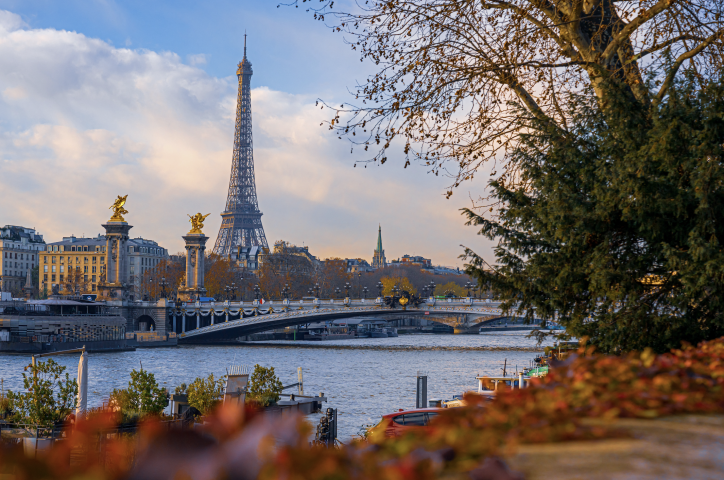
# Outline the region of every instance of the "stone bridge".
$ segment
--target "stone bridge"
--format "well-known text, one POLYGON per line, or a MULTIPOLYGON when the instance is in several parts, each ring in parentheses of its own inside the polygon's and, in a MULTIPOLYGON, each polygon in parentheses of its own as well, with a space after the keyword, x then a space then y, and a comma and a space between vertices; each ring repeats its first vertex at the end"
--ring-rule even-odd
MULTIPOLYGON (((503 313, 498 307, 499 303, 468 298, 442 300, 430 298, 417 306, 401 306, 391 307, 385 304, 381 298, 375 299, 354 299, 293 301, 285 300, 261 304, 257 301, 251 302, 217 302, 180 304, 174 308, 169 308, 169 321, 171 330, 178 333, 180 343, 211 343, 235 338, 273 329, 303 324, 351 317, 376 316, 391 314, 416 314, 437 317, 465 316, 465 322, 470 326, 501 317, 503 313)), ((439 317, 430 319, 439 322, 439 317)))

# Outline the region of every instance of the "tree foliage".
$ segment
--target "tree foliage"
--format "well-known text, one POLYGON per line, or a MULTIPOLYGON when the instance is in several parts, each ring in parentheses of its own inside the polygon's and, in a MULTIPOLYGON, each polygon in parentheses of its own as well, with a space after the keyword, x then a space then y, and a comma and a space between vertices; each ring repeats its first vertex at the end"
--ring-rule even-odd
POLYGON ((180 254, 178 254, 167 259, 162 259, 156 266, 147 268, 141 275, 140 270, 138 270, 133 281, 133 290, 137 300, 146 297, 154 300, 162 297, 164 293, 164 285, 161 284, 165 279, 165 292, 168 297, 181 286, 185 276, 185 257, 180 254))
POLYGON ((207 270, 205 273, 205 287, 207 290, 207 296, 220 300, 226 296, 225 288, 233 284, 242 285, 241 274, 241 269, 229 258, 212 253, 206 258, 205 262, 207 270))
POLYGON ((65 419, 76 408, 78 385, 75 379, 70 379, 68 372, 62 379, 66 368, 50 358, 47 362, 37 361, 35 366, 30 365, 26 366, 23 373, 23 384, 25 391, 16 393, 9 391, 7 396, 13 416, 13 421, 20 423, 48 426, 65 419))
POLYGON ((273 251, 262 256, 258 274, 259 286, 265 298, 272 299, 283 299, 283 288, 288 287, 290 297, 300 298, 307 295, 307 291, 313 284, 316 271, 319 267, 316 258, 310 254, 307 247, 298 247, 284 240, 280 240, 274 243, 273 251))
POLYGON ((141 368, 140 371, 132 370, 130 375, 131 379, 127 389, 114 389, 111 394, 109 403, 122 412, 124 418, 129 419, 133 417, 142 417, 150 415, 160 415, 168 404, 168 394, 165 390, 160 388, 153 373, 146 371, 141 368))
POLYGON ((342 291, 345 284, 352 281, 352 274, 347 271, 347 264, 345 260, 337 257, 325 259, 317 270, 314 280, 320 287, 320 296, 323 298, 333 298, 335 295, 335 289, 338 288, 342 291))
POLYGON ((444 284, 436 285, 434 292, 434 296, 447 296, 451 294, 456 297, 466 297, 468 293, 467 289, 463 286, 453 282, 448 282, 444 284))
MULTIPOLYGON (((353 89, 354 98, 349 105, 333 106, 334 114, 329 126, 337 136, 370 151, 372 161, 387 162, 388 152, 395 141, 406 157, 405 167, 413 160, 419 160, 435 173, 452 173, 454 187, 474 176, 484 161, 498 159, 515 150, 530 124, 509 103, 519 104, 543 126, 568 130, 570 116, 563 107, 573 95, 590 88, 601 107, 606 104, 611 82, 625 86, 629 108, 636 109, 653 107, 665 98, 679 69, 686 68, 703 81, 722 68, 724 33, 723 3, 716 0, 547 0, 374 0, 359 3, 351 12, 335 10, 338 4, 330 0, 301 0, 312 8, 315 18, 331 24, 332 30, 343 33, 352 49, 359 52, 361 59, 373 62, 377 71, 353 89), (667 56, 673 59, 664 72, 667 56), (655 78, 651 83, 644 80, 651 75, 655 78)), ((519 180, 514 164, 504 164, 498 179, 510 182, 519 180)))
POLYGON ((271 405, 279 400, 283 385, 276 375, 273 367, 263 367, 256 364, 249 381, 248 392, 248 400, 257 402, 264 406, 271 405))
POLYGON ((216 380, 212 372, 207 378, 197 377, 187 388, 188 402, 190 406, 196 408, 204 415, 209 413, 218 403, 223 398, 226 378, 224 375, 216 380))
POLYGON ((639 350, 649 346, 659 351, 724 335, 724 257, 720 238, 724 238, 724 118, 724 84, 720 78, 701 87, 693 75, 672 85, 663 101, 653 110, 631 111, 626 91, 621 91, 604 110, 587 96, 570 105, 570 135, 553 128, 544 129, 539 120, 530 118, 535 127, 510 159, 522 171, 520 186, 491 181, 493 195, 503 203, 494 218, 466 210, 470 223, 480 226, 482 235, 500 240, 495 252, 497 264, 491 266, 468 250, 473 259, 468 271, 493 289, 511 307, 516 304, 529 317, 554 317, 568 327, 568 334, 590 336, 591 342, 604 351, 639 350))
POLYGON ((65 293, 69 295, 73 295, 77 292, 82 293, 88 293, 91 289, 90 283, 88 280, 88 275, 83 273, 81 270, 82 266, 79 264, 71 264, 69 261, 62 285, 65 293))
POLYGON ((380 281, 381 281, 383 285, 382 296, 389 296, 393 294, 393 289, 396 285, 400 291, 406 291, 411 294, 416 294, 417 290, 412 284, 408 278, 397 274, 398 275, 386 276, 382 277, 380 281))

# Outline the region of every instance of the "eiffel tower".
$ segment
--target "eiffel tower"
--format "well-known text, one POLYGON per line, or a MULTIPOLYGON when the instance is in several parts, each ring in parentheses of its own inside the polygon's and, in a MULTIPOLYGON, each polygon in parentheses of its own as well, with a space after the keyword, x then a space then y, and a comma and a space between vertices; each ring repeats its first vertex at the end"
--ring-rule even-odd
POLYGON ((237 76, 239 81, 233 156, 227 201, 225 211, 221 213, 222 221, 213 252, 227 258, 237 246, 246 247, 257 246, 269 249, 261 221, 262 214, 258 206, 255 179, 253 153, 250 81, 253 73, 252 66, 246 56, 246 33, 244 43, 244 57, 238 65, 237 76))

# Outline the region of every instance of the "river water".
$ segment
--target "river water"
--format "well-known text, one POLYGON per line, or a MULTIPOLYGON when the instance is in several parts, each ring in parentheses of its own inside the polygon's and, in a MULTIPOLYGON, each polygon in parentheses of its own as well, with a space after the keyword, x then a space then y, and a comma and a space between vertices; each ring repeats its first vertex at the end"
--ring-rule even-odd
MULTIPOLYGON (((138 349, 132 352, 96 353, 89 356, 89 406, 99 406, 113 388, 127 388, 130 371, 141 367, 155 374, 160 385, 172 391, 181 383, 189 384, 197 377, 214 373, 217 377, 224 374, 230 365, 274 367, 276 373, 285 386, 297 382, 297 367, 302 367, 304 378, 304 394, 317 395, 322 391, 328 398, 327 406, 339 409, 338 434, 343 441, 357 434, 362 426, 377 423, 382 414, 415 407, 416 374, 420 371, 428 374, 428 398, 451 399, 453 395, 477 388, 476 375, 501 375, 506 359, 509 374, 529 364, 538 350, 534 340, 525 338, 525 331, 476 335, 448 335, 418 334, 382 339, 362 339, 316 342, 256 342, 252 345, 216 346, 185 346, 151 349, 138 349)), ((22 390, 22 369, 31 362, 28 355, 0 355, 0 375, 5 389, 22 390)), ((78 355, 61 355, 53 358, 66 367, 72 377, 77 373, 78 355)), ((287 392, 296 393, 296 387, 287 392)), ((313 416, 309 421, 318 422, 313 416)))

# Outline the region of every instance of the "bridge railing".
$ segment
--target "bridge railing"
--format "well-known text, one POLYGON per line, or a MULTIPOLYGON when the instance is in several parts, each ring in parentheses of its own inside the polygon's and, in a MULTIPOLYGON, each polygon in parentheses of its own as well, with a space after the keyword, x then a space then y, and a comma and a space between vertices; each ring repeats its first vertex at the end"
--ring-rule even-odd
MULTIPOLYGON (((199 307, 203 308, 218 307, 244 308, 265 307, 293 307, 304 306, 309 307, 320 306, 362 306, 379 305, 385 302, 381 297, 373 298, 358 299, 350 298, 302 300, 281 300, 225 301, 203 302, 180 302, 176 304, 179 307, 199 307)), ((439 305, 440 306, 464 306, 487 307, 495 308, 499 306, 501 302, 494 302, 487 300, 468 298, 457 298, 441 299, 429 298, 424 301, 422 305, 429 306, 439 305)))

